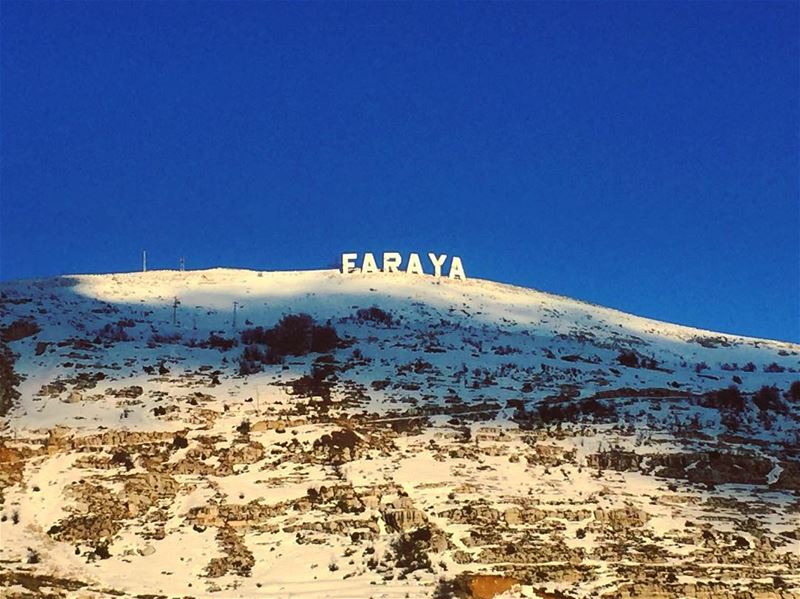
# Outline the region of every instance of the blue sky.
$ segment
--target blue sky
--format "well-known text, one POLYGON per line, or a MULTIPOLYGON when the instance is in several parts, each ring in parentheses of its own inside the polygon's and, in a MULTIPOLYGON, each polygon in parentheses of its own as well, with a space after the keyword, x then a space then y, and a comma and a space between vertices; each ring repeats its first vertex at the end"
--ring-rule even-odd
POLYGON ((461 255, 468 275, 535 287, 656 318, 729 332, 800 341, 800 258, 798 2, 563 3, 363 3, 3 2, 0 6, 1 84, 0 279, 13 279, 67 273, 137 270, 145 247, 151 268, 176 268, 183 254, 189 268, 232 266, 266 269, 301 269, 327 266, 344 251, 433 251, 461 255))

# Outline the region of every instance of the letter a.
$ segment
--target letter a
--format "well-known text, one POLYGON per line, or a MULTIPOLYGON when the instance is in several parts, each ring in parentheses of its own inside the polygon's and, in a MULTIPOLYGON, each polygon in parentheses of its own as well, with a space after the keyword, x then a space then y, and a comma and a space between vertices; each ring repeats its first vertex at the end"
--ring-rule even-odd
POLYGON ((383 255, 383 272, 388 273, 397 272, 402 262, 402 256, 397 252, 385 252, 383 255))
POLYGON ((365 253, 362 264, 361 272, 365 274, 370 274, 378 272, 377 264, 372 253, 365 253))
POLYGON ((419 255, 416 253, 410 253, 409 260, 406 272, 410 274, 424 274, 422 266, 419 255))
POLYGON ((450 280, 458 278, 465 281, 466 277, 460 257, 454 256, 452 259, 449 275, 450 280))
POLYGON ((442 271, 442 267, 448 255, 444 254, 437 257, 435 253, 430 252, 428 256, 433 265, 434 269, 434 277, 441 277, 442 271))

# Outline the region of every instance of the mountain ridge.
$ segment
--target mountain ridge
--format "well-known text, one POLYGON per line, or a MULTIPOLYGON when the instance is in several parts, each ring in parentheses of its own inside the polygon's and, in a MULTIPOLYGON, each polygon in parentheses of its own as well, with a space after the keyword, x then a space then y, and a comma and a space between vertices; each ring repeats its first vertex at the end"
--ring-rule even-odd
POLYGON ((35 596, 46 588, 56 596, 172 596, 491 597, 490 591, 529 597, 722 597, 795 598, 800 588, 800 345, 724 334, 661 322, 532 289, 476 279, 450 281, 423 275, 214 269, 70 276, 0 283, 0 331, 14 361, 2 360, 20 378, 0 432, 1 587, 11 597, 35 596))

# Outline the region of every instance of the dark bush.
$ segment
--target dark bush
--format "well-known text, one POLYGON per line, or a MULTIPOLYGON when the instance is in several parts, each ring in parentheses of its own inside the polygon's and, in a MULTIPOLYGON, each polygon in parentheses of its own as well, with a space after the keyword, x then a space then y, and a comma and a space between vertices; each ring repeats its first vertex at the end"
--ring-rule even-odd
POLYGON ((800 380, 799 380, 792 383, 789 388, 787 395, 788 399, 794 402, 800 401, 800 380))
POLYGON ((258 327, 242 331, 241 340, 246 346, 241 359, 240 370, 244 375, 250 372, 256 363, 276 364, 281 362, 286 355, 299 356, 311 353, 323 353, 335 349, 340 340, 335 330, 330 324, 318 325, 310 315, 306 314, 285 315, 271 330, 258 327), (267 351, 261 350, 258 345, 267 345, 267 351))
POLYGON ((247 435, 250 431, 251 427, 249 420, 243 420, 236 428, 236 429, 239 433, 243 435, 247 435))
POLYGON ((94 554, 97 558, 102 559, 109 559, 111 556, 107 544, 102 544, 95 548, 94 554))
POLYGON ((654 370, 658 369, 658 363, 654 357, 646 358, 648 357, 643 357, 640 362, 640 367, 646 369, 654 370))
POLYGON ((41 330, 37 323, 32 319, 20 319, 13 322, 7 327, 0 329, 0 339, 6 342, 16 341, 36 334, 41 330))
POLYGON ((611 403, 605 404, 600 402, 594 398, 589 398, 579 402, 571 401, 555 403, 548 403, 542 404, 537 407, 537 413, 542 422, 557 424, 563 422, 578 422, 580 416, 587 418, 593 421, 601 421, 611 419, 615 419, 617 414, 615 406, 611 403))
POLYGON ((748 362, 747 364, 742 367, 742 370, 746 372, 754 372, 756 369, 756 365, 752 362, 748 362))
POLYGON ((227 351, 231 349, 236 343, 236 339, 227 339, 212 333, 210 335, 207 344, 209 348, 218 349, 222 351, 227 351))
POLYGON ((16 356, 4 342, 0 341, 0 417, 5 416, 12 407, 14 402, 20 395, 16 388, 20 384, 20 379, 14 369, 15 360, 16 356))
POLYGON ((356 319, 361 322, 371 322, 387 326, 391 326, 394 321, 392 315, 377 307, 373 306, 374 307, 359 309, 356 314, 356 319))
POLYGON ((785 368, 779 365, 775 361, 764 368, 764 373, 781 373, 785 371, 785 368))
POLYGON ((333 327, 328 325, 322 326, 315 326, 312 331, 311 347, 309 351, 316 353, 324 353, 335 349, 339 341, 338 335, 333 327))
POLYGON ((584 415, 591 416, 597 419, 607 419, 616 417, 616 409, 614 405, 610 403, 604 404, 593 398, 585 399, 579 404, 581 412, 584 415))
POLYGON ((730 409, 739 411, 744 409, 745 403, 741 393, 738 388, 733 385, 728 388, 710 392, 705 395, 702 402, 702 406, 719 409, 730 409))
POLYGON ((754 404, 762 411, 769 411, 784 412, 786 408, 785 404, 781 401, 779 391, 776 386, 763 386, 754 394, 754 404))
POLYGON ((182 435, 175 435, 172 444, 173 449, 182 449, 188 447, 188 441, 186 437, 182 435))
POLYGON ((331 394, 332 382, 325 380, 325 376, 321 376, 319 371, 312 370, 311 375, 304 375, 291 382, 292 394, 302 397, 319 397, 326 401, 330 400, 331 394))
POLYGON ((267 336, 267 331, 261 326, 256 326, 258 327, 243 330, 241 334, 241 342, 246 345, 261 344, 265 345, 268 343, 267 336))
POLYGON ((118 450, 113 453, 111 460, 111 464, 124 465, 126 468, 126 470, 130 470, 134 468, 134 464, 130 455, 127 451, 123 450, 118 450))
POLYGON ((299 356, 308 353, 311 347, 314 324, 313 318, 309 314, 285 315, 278 324, 267 332, 266 338, 268 346, 279 355, 288 355, 299 356))
POLYGON ((635 352, 627 350, 622 350, 616 358, 618 363, 624 366, 634 368, 639 368, 639 360, 638 356, 635 352))

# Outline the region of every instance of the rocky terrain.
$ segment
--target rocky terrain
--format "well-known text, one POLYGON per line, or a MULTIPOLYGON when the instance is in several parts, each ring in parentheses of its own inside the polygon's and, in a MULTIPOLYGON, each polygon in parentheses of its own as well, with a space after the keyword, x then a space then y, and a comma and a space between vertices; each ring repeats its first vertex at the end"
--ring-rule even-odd
POLYGON ((455 281, 402 273, 345 276, 333 271, 278 273, 220 270, 78 276, 0 283, 0 594, 5 597, 460 597, 784 599, 800 596, 800 346, 665 324, 553 295, 480 280, 455 281))

